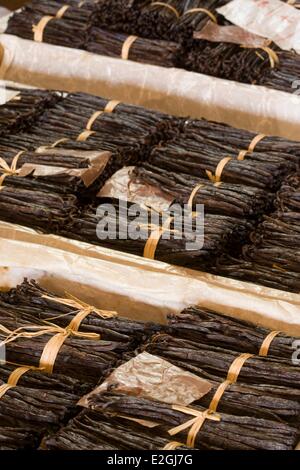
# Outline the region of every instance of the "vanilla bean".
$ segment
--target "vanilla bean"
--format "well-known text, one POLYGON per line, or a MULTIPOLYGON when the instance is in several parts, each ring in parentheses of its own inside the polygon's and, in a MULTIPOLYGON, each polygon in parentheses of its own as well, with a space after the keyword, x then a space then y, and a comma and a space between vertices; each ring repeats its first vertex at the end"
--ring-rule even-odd
MULTIPOLYGON (((42 448, 46 448, 49 450, 156 450, 163 449, 171 440, 160 436, 156 431, 152 431, 127 421, 115 419, 106 419, 98 413, 87 411, 83 411, 66 426, 52 436, 44 439, 42 448)), ((184 445, 177 450, 187 450, 184 445)))
MULTIPOLYGON (((206 420, 201 429, 196 436, 195 447, 199 449, 214 449, 216 448, 230 450, 256 450, 260 449, 269 450, 276 450, 293 449, 297 442, 298 433, 297 429, 291 426, 281 423, 275 421, 244 416, 238 416, 222 413, 220 421, 216 421, 206 420)), ((167 436, 167 430, 187 422, 193 417, 192 416, 173 409, 172 406, 158 402, 134 397, 108 393, 104 394, 93 395, 89 400, 89 408, 106 416, 124 415, 131 418, 146 419, 156 422, 164 427, 165 436, 167 436)), ((177 435, 175 439, 184 442, 187 433, 183 432, 177 435)), ((205 411, 203 407, 192 405, 191 408, 200 411, 205 411)))
MULTIPOLYGON (((168 326, 170 333, 174 336, 179 338, 226 348, 234 351, 258 354, 265 339, 271 331, 269 330, 235 318, 219 314, 211 310, 205 309, 198 307, 191 307, 184 310, 179 314, 168 315, 168 326)), ((280 333, 272 341, 268 352, 268 356, 282 358, 290 360, 294 351, 293 343, 297 338, 280 333)))

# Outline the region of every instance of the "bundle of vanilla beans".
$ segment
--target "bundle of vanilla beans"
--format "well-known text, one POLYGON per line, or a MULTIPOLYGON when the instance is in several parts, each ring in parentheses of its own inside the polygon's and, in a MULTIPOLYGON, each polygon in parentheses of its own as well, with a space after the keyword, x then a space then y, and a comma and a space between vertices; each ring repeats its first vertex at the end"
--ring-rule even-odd
MULTIPOLYGON (((230 384, 218 402, 217 411, 223 413, 231 413, 238 416, 245 416, 271 420, 276 422, 283 421, 292 425, 298 426, 300 417, 300 395, 299 384, 297 384, 299 368, 291 364, 290 358, 285 359, 273 356, 267 357, 254 356, 245 362, 239 374, 237 382, 230 384)), ((239 352, 219 347, 218 335, 216 333, 216 342, 205 343, 164 335, 156 335, 146 347, 147 352, 164 358, 179 367, 208 380, 212 383, 213 387, 210 392, 197 402, 202 406, 209 408, 218 388, 226 380, 229 369, 234 360, 239 357, 239 352)), ((226 328, 227 324, 225 320, 221 328, 226 328)), ((226 342, 229 347, 230 338, 226 338, 226 342)), ((174 334, 178 333, 175 325, 174 334)), ((247 332, 242 331, 246 337, 247 332)), ((204 323, 202 329, 206 329, 204 323)), ((179 329, 179 337, 182 331, 179 329)), ((242 351, 247 350, 243 346, 242 351)), ((216 330, 212 326, 212 331, 216 330)))
MULTIPOLYGON (((123 342, 92 339, 70 335, 66 339, 59 351, 54 366, 54 372, 74 377, 89 383, 97 383, 118 361, 121 353, 127 349, 127 345, 123 342)), ((31 331, 33 326, 44 333, 37 337, 21 336, 6 344, 6 361, 11 362, 39 367, 39 362, 46 345, 54 335, 64 331, 64 329, 53 325, 51 331, 49 324, 39 319, 35 316, 28 314, 17 315, 17 311, 18 307, 1 300, 0 303, 0 325, 5 328, 5 332, 0 329, 0 341, 5 341, 7 337, 7 330, 13 332, 17 329, 20 328, 27 333, 31 331)))
POLYGON ((300 290, 300 227, 300 176, 298 172, 288 177, 278 192, 276 201, 277 211, 270 215, 265 217, 263 221, 251 235, 252 244, 244 246, 240 257, 230 257, 222 256, 217 264, 217 271, 222 274, 231 277, 254 282, 279 289, 298 293, 300 290))
POLYGON ((146 163, 141 166, 135 167, 134 173, 136 181, 143 184, 150 184, 155 187, 160 188, 169 195, 173 196, 176 203, 187 204, 194 189, 201 185, 193 198, 193 210, 197 204, 204 204, 206 213, 225 215, 233 217, 246 217, 251 218, 260 216, 269 210, 273 198, 272 194, 262 189, 242 184, 237 184, 223 183, 218 188, 207 179, 189 175, 188 173, 162 170, 162 168, 146 163))
MULTIPOLYGON (((138 37, 128 50, 128 55, 127 59, 138 62, 167 67, 175 67, 179 65, 182 50, 179 43, 163 40, 146 39, 141 37, 138 37)), ((92 27, 90 33, 86 48, 90 52, 111 57, 121 58, 124 45, 129 36, 123 33, 116 32, 102 29, 98 27, 92 27)))
POLYGON ((7 450, 11 451, 14 450, 24 450, 31 449, 37 446, 39 441, 37 436, 34 430, 29 430, 25 427, 26 428, 20 428, 8 427, 0 426, 0 450, 6 451, 7 450))
POLYGON ((146 158, 152 146, 171 137, 179 131, 180 120, 171 116, 155 111, 148 110, 144 108, 106 100, 81 93, 69 94, 64 100, 51 110, 43 115, 38 126, 33 127, 32 132, 44 145, 51 144, 62 138, 74 140, 63 141, 58 147, 82 150, 99 150, 118 151, 123 157, 122 164, 131 163, 146 158), (79 136, 85 131, 91 131, 84 140, 78 141, 79 136), (106 109, 112 103, 111 111, 106 109))
MULTIPOLYGON (((16 315, 21 316, 27 314, 31 315, 42 321, 46 321, 51 317, 55 318, 54 323, 62 327, 66 327, 70 322, 74 316, 74 307, 60 302, 55 295, 43 289, 34 281, 25 281, 15 288, 6 293, 0 293, 0 298, 10 305, 15 308, 16 315)), ((116 316, 109 318, 102 317, 96 312, 89 314, 82 322, 80 330, 99 334, 103 340, 123 343, 127 349, 132 350, 144 341, 155 332, 160 331, 161 327, 156 324, 135 321, 116 316)))
MULTIPOLYGON (((195 343, 203 343, 223 347, 234 351, 258 354, 261 346, 264 340, 271 331, 267 329, 233 317, 219 314, 212 310, 206 309, 199 307, 190 307, 177 314, 170 314, 168 317, 168 330, 174 337, 191 341, 195 343)), ((294 350, 293 343, 298 339, 280 332, 273 340, 269 348, 268 355, 272 357, 291 361, 294 350)))
MULTIPOLYGON (((182 221, 182 226, 178 227, 175 212, 171 217, 170 225, 165 231, 165 235, 158 239, 157 247, 155 251, 155 259, 173 264, 192 267, 201 270, 208 266, 214 265, 217 256, 225 251, 230 250, 238 243, 244 243, 253 227, 252 223, 244 218, 236 218, 227 216, 208 214, 202 219, 204 226, 203 244, 199 221, 188 217, 182 221)), ((63 235, 83 241, 138 255, 143 256, 147 241, 158 229, 162 227, 168 218, 169 214, 162 213, 157 224, 151 222, 151 213, 144 208, 125 204, 124 208, 120 209, 119 203, 112 201, 108 212, 97 212, 97 206, 84 206, 77 218, 72 220, 69 226, 66 226, 63 235), (130 235, 129 228, 136 224, 136 237, 130 235), (137 218, 141 215, 143 222, 139 223, 137 218)))
POLYGON ((84 48, 86 42, 88 38, 88 32, 92 22, 93 13, 95 9, 94 1, 86 1, 81 4, 76 0, 67 0, 63 2, 56 0, 34 0, 10 17, 6 31, 7 34, 16 35, 25 39, 33 40, 35 35, 33 28, 36 29, 43 17, 49 16, 53 17, 46 25, 42 32, 42 42, 46 42, 51 44, 75 48, 84 48), (66 10, 60 14, 59 13, 64 6, 69 6, 66 10))
MULTIPOLYGON (((114 418, 107 419, 100 414, 90 411, 83 411, 59 431, 55 434, 44 439, 40 448, 50 450, 147 450, 156 450, 163 449, 170 441, 170 439, 163 437, 155 431, 144 428, 132 422, 114 418)), ((187 450, 184 445, 177 450, 187 450)))
POLYGON ((47 108, 51 108, 60 98, 59 94, 45 90, 25 89, 19 89, 15 88, 11 89, 7 88, 16 94, 8 101, 0 106, 0 135, 5 135, 9 132, 23 131, 29 129, 33 124, 37 122, 38 118, 44 113, 47 108))
MULTIPOLYGON (((296 446, 299 433, 297 428, 279 421, 251 416, 222 413, 220 421, 206 420, 195 438, 195 448, 203 450, 257 450, 261 449, 268 450, 292 450, 296 446)), ((88 400, 88 405, 90 409, 107 417, 119 415, 130 418, 148 420, 160 424, 159 428, 155 428, 155 432, 170 438, 168 431, 191 420, 194 416, 175 409, 170 405, 153 400, 112 393, 93 394, 88 400)), ((175 436, 176 441, 185 442, 189 425, 186 430, 175 436)), ((201 412, 206 411, 203 406, 191 404, 190 409, 201 412)))
POLYGON ((76 215, 78 202, 76 197, 71 194, 62 194, 46 191, 37 190, 37 188, 25 189, 12 186, 2 186, 0 193, 0 219, 5 221, 27 226, 50 233, 57 233, 61 232, 70 219, 76 215))

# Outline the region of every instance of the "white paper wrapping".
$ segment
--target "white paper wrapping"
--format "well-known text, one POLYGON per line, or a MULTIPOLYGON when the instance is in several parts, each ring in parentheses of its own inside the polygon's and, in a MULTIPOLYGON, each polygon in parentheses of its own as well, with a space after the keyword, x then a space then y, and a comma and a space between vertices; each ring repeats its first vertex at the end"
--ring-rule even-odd
POLYGON ((83 51, 33 42, 5 34, 0 37, 0 43, 4 48, 4 55, 0 69, 0 78, 17 81, 42 88, 61 89, 68 91, 80 91, 164 111, 172 114, 197 118, 203 117, 220 122, 225 122, 234 126, 251 130, 255 132, 282 136, 300 141, 300 97, 296 95, 277 91, 253 85, 240 84, 178 69, 171 69, 105 57, 83 51))
POLYGON ((297 53, 300 53, 300 11, 290 5, 279 0, 234 0, 217 10, 221 14, 228 20, 252 33, 265 37, 273 41, 283 50, 290 50, 294 49, 297 53))
POLYGON ((168 313, 181 312, 186 306, 199 305, 233 317, 244 319, 274 330, 280 330, 296 336, 300 336, 300 295, 284 292, 173 266, 165 263, 149 260, 76 241, 50 235, 43 235, 26 228, 0 222, 0 287, 9 289, 21 282, 24 276, 39 280, 43 286, 62 296, 66 291, 94 306, 110 310, 116 310, 122 315, 130 318, 163 323, 168 313))

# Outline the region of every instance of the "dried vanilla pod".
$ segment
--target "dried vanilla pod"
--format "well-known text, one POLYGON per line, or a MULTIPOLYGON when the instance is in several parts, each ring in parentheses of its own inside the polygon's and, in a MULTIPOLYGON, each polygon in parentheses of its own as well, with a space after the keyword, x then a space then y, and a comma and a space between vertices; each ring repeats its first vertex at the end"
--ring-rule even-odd
POLYGON ((218 261, 217 266, 217 270, 220 274, 252 282, 287 291, 299 293, 300 289, 300 271, 299 267, 300 255, 300 207, 299 203, 300 199, 300 178, 299 173, 294 173, 285 180, 281 188, 277 193, 276 198, 277 211, 269 216, 265 216, 263 220, 251 234, 250 238, 252 243, 244 246, 239 257, 230 257, 222 256, 218 261))
MULTIPOLYGON (((217 376, 225 380, 230 367, 233 362, 239 355, 237 352, 217 346, 173 337, 169 335, 157 335, 147 347, 147 351, 151 354, 160 356, 167 360, 174 361, 186 362, 185 368, 196 367, 202 369, 207 373, 217 376)), ((292 358, 264 357, 256 356, 249 358, 243 366, 239 375, 239 383, 251 385, 263 384, 271 386, 282 386, 299 390, 300 388, 299 376, 300 372, 299 367, 292 365, 292 358)))
MULTIPOLYGON (((24 151, 19 155, 17 163, 17 169, 21 171, 21 177, 18 175, 8 175, 5 179, 5 186, 11 186, 16 188, 40 191, 48 191, 53 193, 69 195, 74 193, 79 199, 94 198, 103 185, 121 166, 121 157, 117 153, 109 155, 108 151, 80 152, 73 152, 70 150, 61 148, 56 150, 52 149, 44 150, 43 153, 30 151, 24 151), (90 178, 88 170, 94 171, 94 175, 90 178), (22 176, 22 171, 26 172, 22 176)), ((2 150, 1 154, 4 161, 11 167, 17 150, 1 145, 2 150)))
POLYGON ((0 451, 13 450, 25 450, 35 448, 38 446, 39 440, 37 434, 32 430, 26 429, 28 428, 10 427, 0 426, 0 451))
MULTIPOLYGON (((204 424, 196 436, 195 447, 202 450, 208 449, 241 450, 283 450, 294 449, 299 435, 298 429, 287 424, 266 419, 259 419, 252 417, 221 413, 220 421, 205 420, 204 424)), ((172 409, 172 406, 157 401, 116 394, 112 392, 90 396, 88 405, 90 409, 107 417, 120 415, 132 418, 154 421, 161 425, 160 429, 163 436, 169 436, 168 430, 191 420, 192 416, 177 410, 172 409)), ((185 442, 186 433, 185 431, 175 436, 180 442, 185 442)), ((192 404, 190 408, 201 412, 206 411, 204 407, 192 404)))
POLYGON ((77 208, 77 200, 75 196, 71 195, 64 195, 48 192, 38 191, 34 189, 30 190, 12 187, 8 186, 4 186, 0 192, 0 219, 5 221, 27 226, 50 233, 59 233, 71 217, 76 214, 77 208))
MULTIPOLYGON (((37 430, 40 435, 48 428, 59 425, 74 415, 76 411, 76 405, 78 400, 78 396, 64 392, 49 390, 32 389, 27 387, 17 386, 8 390, 0 400, 0 422, 1 420, 0 432, 1 434, 1 426, 11 426, 37 430)), ((0 379, 0 387, 3 383, 0 379)))
POLYGON ((34 40, 33 24, 36 27, 44 16, 50 16, 55 17, 48 22, 43 30, 42 41, 51 44, 75 48, 84 48, 88 35, 88 31, 91 24, 94 8, 93 2, 84 2, 80 7, 78 1, 74 0, 67 0, 63 2, 55 0, 34 0, 20 10, 16 12, 9 18, 6 34, 12 34, 27 39, 34 40), (62 17, 56 17, 61 8, 66 5, 70 7, 63 12, 62 17))
MULTIPOLYGON (((79 398, 84 394, 91 390, 91 386, 90 385, 68 375, 55 374, 47 374, 44 372, 34 370, 30 370, 21 377, 18 382, 18 386, 21 386, 25 388, 36 389, 50 391, 52 390, 77 396, 79 398)), ((12 372, 20 367, 16 364, 4 363, 6 364, 0 364, 0 379, 6 384, 12 372)))
POLYGON ((198 185, 203 185, 198 190, 193 199, 193 208, 198 204, 204 204, 206 213, 212 213, 237 217, 256 217, 262 214, 270 208, 273 195, 262 189, 239 184, 222 183, 222 186, 217 187, 207 179, 195 177, 185 173, 179 172, 170 172, 146 162, 135 168, 134 172, 137 182, 150 184, 160 188, 169 195, 174 196, 174 202, 182 204, 187 204, 191 196, 192 192, 198 185))
MULTIPOLYGON (((207 214, 204 220, 204 246, 199 247, 196 243, 198 239, 195 222, 187 221, 180 239, 176 236, 173 220, 171 222, 168 239, 160 238, 155 254, 155 259, 169 263, 192 267, 202 270, 207 266, 214 264, 215 258, 225 250, 229 250, 238 243, 244 243, 253 226, 251 222, 244 219, 239 219, 232 217, 211 214, 207 214), (187 242, 195 244, 195 248, 186 249, 187 242)), ((105 230, 105 239, 99 239, 96 228, 102 219, 101 214, 97 215, 97 206, 87 206, 83 208, 80 214, 63 232, 65 236, 121 251, 143 256, 146 243, 152 231, 151 226, 139 225, 139 233, 143 236, 135 240, 123 236, 128 233, 128 224, 137 217, 131 214, 130 205, 125 206, 125 211, 119 211, 119 204, 112 202, 117 217, 116 238, 114 235, 116 219, 112 211, 104 217, 107 228, 105 230), (114 232, 110 233, 111 228, 114 232)))
POLYGON ((52 107, 60 99, 60 95, 57 93, 44 90, 33 89, 13 88, 13 90, 18 94, 0 106, 0 135, 5 135, 8 131, 13 132, 17 132, 26 130, 36 123, 45 110, 52 107))
POLYGON ((196 131, 195 131, 175 137, 172 141, 158 147, 154 148, 150 155, 149 162, 152 166, 172 172, 180 172, 201 178, 207 178, 206 170, 210 171, 214 174, 217 167, 221 160, 229 156, 232 158, 225 166, 222 172, 221 180, 228 183, 243 184, 273 191, 277 189, 284 178, 287 174, 296 169, 298 161, 298 157, 294 157, 289 154, 274 154, 270 151, 266 153, 256 151, 242 161, 238 160, 239 150, 232 148, 224 143, 222 144, 199 135, 196 131))
MULTIPOLYGON (((187 308, 179 314, 172 314, 168 315, 168 330, 170 334, 178 338, 196 342, 215 345, 235 351, 254 354, 258 354, 265 339, 271 332, 270 330, 236 318, 217 313, 211 310, 196 306, 187 308)), ((268 356, 288 359, 289 361, 294 351, 293 344, 297 338, 280 333, 271 342, 268 352, 268 356)))
MULTIPOLYGON (((243 380, 239 377, 237 382, 227 386, 218 403, 217 411, 242 416, 250 416, 278 421, 283 421, 293 425, 298 425, 300 416, 300 390, 287 386, 273 385, 262 383, 243 383, 243 380)), ((197 402, 202 406, 209 408, 218 388, 225 381, 227 372, 223 375, 208 371, 200 365, 198 366, 195 362, 191 363, 187 360, 181 359, 181 343, 184 348, 184 342, 181 340, 176 346, 176 338, 173 342, 171 339, 166 339, 166 355, 171 363, 200 377, 209 380, 213 386, 212 390, 197 402), (173 345, 169 350, 168 340, 173 345)), ((150 343, 146 346, 146 350, 159 356, 164 356, 164 352, 160 352, 164 338, 160 339, 154 337, 150 343)))
MULTIPOLYGON (((185 122, 184 129, 185 135, 192 138, 196 135, 219 144, 221 147, 225 145, 232 152, 236 152, 237 156, 239 151, 248 149, 250 144, 258 134, 254 132, 234 127, 227 124, 211 121, 204 119, 189 119, 185 122)), ((286 160, 293 162, 299 165, 300 151, 300 142, 291 140, 281 137, 276 136, 260 135, 264 137, 255 144, 255 153, 264 153, 271 152, 279 158, 282 157, 286 160)), ((252 154, 250 153, 244 158, 251 158, 252 154)))
MULTIPOLYGON (((181 46, 177 43, 164 40, 148 39, 139 36, 133 43, 129 49, 128 55, 128 59, 136 62, 162 66, 167 67, 177 67, 179 64, 179 59, 181 55, 181 46)), ((129 36, 123 33, 116 32, 102 29, 98 27, 93 27, 90 32, 89 39, 87 42, 86 49, 90 52, 110 57, 121 58, 122 56, 123 45, 129 36)))
POLYGON ((151 2, 140 9, 140 13, 137 19, 135 30, 142 36, 153 39, 169 39, 171 30, 177 23, 184 10, 184 2, 181 0, 165 0, 164 2, 167 6, 162 5, 151 2))
MULTIPOLYGON (((60 302, 55 295, 43 289, 34 281, 29 281, 25 280, 22 284, 6 293, 0 293, 0 298, 9 304, 21 318, 25 314, 31 315, 41 321, 49 321, 50 318, 55 318, 54 323, 65 328, 78 312, 74 311, 74 307, 69 306, 60 302)), ((99 334, 104 341, 117 341, 124 344, 127 348, 132 350, 147 339, 148 337, 162 328, 160 325, 135 321, 117 316, 109 318, 102 317, 96 313, 91 313, 81 322, 80 331, 84 331, 93 332, 99 334)))
MULTIPOLYGON (((122 353, 127 350, 127 345, 123 342, 99 340, 100 339, 88 339, 78 336, 74 337, 70 335, 65 340, 57 355, 54 366, 54 372, 76 378, 89 383, 96 383, 109 372, 111 368, 115 366, 120 358, 122 353)), ((19 337, 19 338, 6 344, 6 361, 21 364, 39 367, 41 357, 44 349, 49 340, 56 334, 63 331, 63 328, 55 326, 52 333, 48 332, 40 336, 32 338, 19 337)), ((26 313, 16 314, 16 306, 12 306, 0 299, 0 324, 12 332, 19 328, 23 328, 37 326, 43 331, 47 325, 36 317, 26 313)), ((7 335, 0 331, 0 341, 5 341, 7 335)))
POLYGON ((200 31, 207 23, 207 22, 213 18, 219 20, 223 18, 215 10, 228 2, 228 0, 184 0, 184 6, 183 13, 171 29, 171 37, 184 43, 187 42, 186 46, 190 45, 194 31, 200 31), (207 13, 210 12, 211 16, 207 13))
MULTIPOLYGON (((170 438, 161 437, 155 430, 149 430, 134 423, 116 418, 111 418, 107 419, 99 413, 85 410, 72 420, 64 427, 55 434, 44 439, 42 447, 48 450, 148 450, 161 450, 170 442, 170 438)), ((177 449, 184 450, 188 449, 183 445, 177 449)))

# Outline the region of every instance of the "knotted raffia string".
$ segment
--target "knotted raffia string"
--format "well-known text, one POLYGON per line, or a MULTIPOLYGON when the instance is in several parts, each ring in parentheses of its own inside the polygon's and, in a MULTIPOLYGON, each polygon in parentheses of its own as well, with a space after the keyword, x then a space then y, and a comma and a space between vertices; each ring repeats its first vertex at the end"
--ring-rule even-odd
POLYGON ((45 346, 40 359, 39 369, 51 374, 53 371, 57 356, 66 339, 71 336, 92 340, 100 340, 100 334, 85 332, 79 332, 80 325, 86 317, 92 313, 94 313, 104 318, 111 318, 118 315, 116 312, 101 310, 87 304, 74 297, 70 298, 71 299, 44 296, 42 297, 74 308, 74 310, 78 312, 67 327, 65 329, 54 324, 49 323, 49 326, 31 326, 21 327, 13 331, 11 331, 2 325, 0 325, 0 331, 4 332, 7 336, 5 340, 0 343, 0 346, 8 344, 20 338, 33 338, 48 334, 54 334, 54 336, 49 340, 45 346))
POLYGON ((63 5, 57 12, 55 16, 46 16, 42 17, 38 24, 32 26, 32 30, 34 34, 34 41, 39 42, 43 42, 43 37, 45 28, 50 21, 54 19, 62 19, 65 13, 70 7, 69 5, 63 5))
POLYGON ((193 416, 193 418, 186 422, 168 431, 171 436, 173 436, 186 430, 189 429, 186 446, 193 448, 195 447, 195 441, 198 434, 206 420, 219 421, 221 420, 221 416, 217 414, 210 410, 200 411, 184 406, 173 405, 171 409, 193 416))
POLYGON ((259 134, 254 137, 249 145, 248 150, 244 150, 240 151, 238 157, 236 158, 240 161, 243 161, 245 158, 247 154, 249 154, 253 153, 255 149, 259 142, 265 138, 267 136, 264 134, 259 134))
POLYGON ((30 371, 40 371, 40 369, 36 367, 32 366, 21 366, 14 370, 10 375, 6 383, 1 386, 0 387, 0 400, 11 388, 15 388, 18 384, 19 381, 23 375, 30 371))
POLYGON ((16 154, 12 161, 12 163, 10 167, 5 160, 1 157, 0 158, 0 173, 2 172, 3 173, 1 177, 0 178, 0 187, 3 187, 3 183, 6 177, 9 176, 15 176, 19 174, 19 170, 17 168, 18 160, 20 157, 24 152, 25 151, 20 151, 20 152, 16 154))
POLYGON ((288 4, 294 7, 299 9, 300 8, 300 4, 296 2, 298 2, 298 0, 288 0, 287 4, 288 4))
POLYGON ((188 205, 188 209, 192 212, 194 199, 199 190, 203 188, 206 185, 200 184, 198 184, 192 191, 187 204, 188 205))
POLYGON ((211 11, 205 8, 192 8, 184 12, 182 16, 184 16, 188 14, 199 13, 204 13, 209 16, 212 21, 217 24, 218 23, 217 18, 211 11))
POLYGON ((175 7, 164 2, 156 1, 151 3, 151 6, 160 6, 164 8, 167 8, 174 13, 177 18, 181 17, 180 16, 180 14, 175 7))

